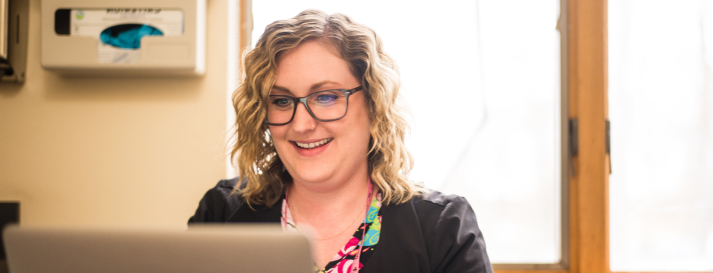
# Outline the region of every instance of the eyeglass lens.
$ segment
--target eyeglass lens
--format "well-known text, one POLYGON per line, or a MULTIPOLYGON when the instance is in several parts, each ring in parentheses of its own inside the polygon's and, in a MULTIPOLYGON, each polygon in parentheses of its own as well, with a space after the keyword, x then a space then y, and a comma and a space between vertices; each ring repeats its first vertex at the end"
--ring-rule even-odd
POLYGON ((280 96, 270 95, 267 108, 267 115, 268 123, 273 124, 281 124, 290 122, 295 113, 296 101, 305 102, 308 110, 314 118, 322 121, 326 121, 338 119, 342 117, 346 114, 347 106, 347 97, 342 90, 327 90, 314 93, 306 97, 297 99, 289 96, 280 96))

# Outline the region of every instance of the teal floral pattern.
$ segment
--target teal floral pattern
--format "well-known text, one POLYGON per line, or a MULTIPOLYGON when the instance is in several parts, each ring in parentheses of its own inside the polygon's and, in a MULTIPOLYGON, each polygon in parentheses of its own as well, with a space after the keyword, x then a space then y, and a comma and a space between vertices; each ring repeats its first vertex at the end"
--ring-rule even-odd
MULTIPOLYGON (((354 259, 359 249, 359 245, 362 239, 364 240, 358 268, 362 268, 364 263, 370 258, 380 238, 381 224, 381 217, 380 209, 382 205, 381 193, 376 193, 372 199, 367 215, 366 219, 354 233, 352 238, 346 244, 332 259, 323 269, 319 269, 315 264, 315 273, 349 273, 354 259), (363 239, 362 237, 364 228, 366 232, 363 239)), ((284 232, 298 232, 297 227, 294 222, 286 199, 283 201, 281 223, 284 232)))

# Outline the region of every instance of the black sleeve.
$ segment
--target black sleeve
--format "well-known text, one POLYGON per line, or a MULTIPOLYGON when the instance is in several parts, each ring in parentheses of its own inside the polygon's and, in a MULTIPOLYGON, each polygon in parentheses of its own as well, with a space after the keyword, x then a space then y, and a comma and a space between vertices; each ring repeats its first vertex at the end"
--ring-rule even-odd
POLYGON ((238 209, 242 202, 238 195, 236 194, 231 195, 232 189, 236 186, 238 178, 227 180, 222 180, 213 188, 208 191, 200 201, 197 209, 195 213, 188 221, 189 224, 194 223, 224 222, 231 216, 234 211, 238 209))
POLYGON ((446 196, 444 202, 444 207, 436 224, 432 238, 430 242, 433 253, 431 253, 432 260, 431 263, 433 272, 462 272, 485 273, 494 273, 486 251, 484 239, 482 234, 478 226, 474 212, 465 198, 457 196, 446 196))

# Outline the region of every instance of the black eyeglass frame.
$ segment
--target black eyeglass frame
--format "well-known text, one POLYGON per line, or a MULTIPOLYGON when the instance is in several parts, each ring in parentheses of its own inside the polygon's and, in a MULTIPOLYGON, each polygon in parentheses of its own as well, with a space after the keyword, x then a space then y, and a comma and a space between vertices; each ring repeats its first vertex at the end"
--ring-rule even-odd
POLYGON ((352 89, 333 89, 316 92, 304 97, 293 97, 281 95, 271 95, 268 97, 283 97, 291 99, 294 105, 293 110, 291 117, 288 122, 282 123, 270 123, 266 115, 265 121, 268 125, 275 126, 280 126, 288 124, 293 120, 296 112, 297 107, 300 101, 304 105, 309 114, 315 119, 322 122, 326 122, 335 121, 343 118, 348 113, 349 100, 349 96, 359 91, 363 90, 362 85, 352 89), (328 92, 332 92, 337 91, 342 92, 345 96, 346 102, 346 106, 344 114, 340 117, 332 119, 323 119, 317 118, 310 108, 307 102, 307 98, 321 93, 328 92))

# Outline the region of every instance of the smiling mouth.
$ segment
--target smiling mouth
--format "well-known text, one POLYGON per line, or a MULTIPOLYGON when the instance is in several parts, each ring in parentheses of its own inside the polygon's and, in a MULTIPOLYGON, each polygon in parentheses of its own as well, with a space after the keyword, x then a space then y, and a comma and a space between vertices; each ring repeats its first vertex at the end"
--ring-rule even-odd
POLYGON ((325 145, 333 140, 333 138, 327 138, 329 139, 324 139, 320 141, 308 143, 302 143, 294 141, 293 141, 296 145, 298 147, 304 149, 311 149, 318 148, 325 145))

